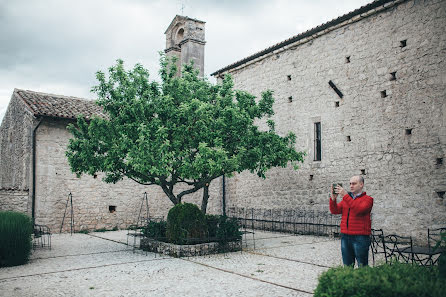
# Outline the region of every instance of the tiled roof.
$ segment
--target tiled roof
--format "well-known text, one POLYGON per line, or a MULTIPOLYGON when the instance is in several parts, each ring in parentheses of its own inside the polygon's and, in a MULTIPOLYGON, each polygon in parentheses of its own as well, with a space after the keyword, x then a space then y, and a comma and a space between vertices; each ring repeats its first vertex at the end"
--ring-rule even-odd
POLYGON ((373 2, 359 8, 355 10, 330 21, 322 24, 314 28, 308 30, 300 34, 294 36, 265 49, 227 66, 218 70, 211 74, 211 76, 215 76, 244 64, 250 61, 263 56, 269 53, 288 45, 296 42, 300 40, 318 33, 323 31, 329 28, 337 25, 354 17, 365 13, 369 11, 392 2, 400 2, 397 0, 377 0, 373 2))
POLYGON ((36 116, 41 116, 61 118, 74 119, 81 114, 86 118, 90 118, 94 115, 101 117, 105 117, 102 107, 98 106, 95 101, 68 96, 49 94, 27 90, 15 89, 14 92, 14 96, 20 97, 33 113, 36 116))

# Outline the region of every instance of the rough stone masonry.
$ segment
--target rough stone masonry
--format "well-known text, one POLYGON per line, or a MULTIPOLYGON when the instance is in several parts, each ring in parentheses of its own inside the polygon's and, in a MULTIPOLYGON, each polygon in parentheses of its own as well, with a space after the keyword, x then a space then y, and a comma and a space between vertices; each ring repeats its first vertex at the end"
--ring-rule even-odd
POLYGON ((411 235, 426 242, 427 228, 446 226, 446 166, 444 161, 446 145, 446 32, 446 1, 375 1, 368 10, 338 19, 276 45, 217 71, 213 75, 220 79, 226 74, 232 74, 236 87, 260 96, 261 91, 268 89, 274 90, 276 129, 281 133, 294 132, 297 137, 297 148, 308 154, 300 170, 294 171, 290 168, 272 170, 264 181, 249 173, 243 173, 228 181, 228 203, 233 206, 292 209, 298 207, 327 210, 329 187, 334 182, 341 182, 348 187, 349 176, 362 175, 365 179, 365 191, 374 198, 373 228, 383 228, 388 233, 411 235), (316 155, 317 143, 316 123, 320 123, 320 156, 316 155))

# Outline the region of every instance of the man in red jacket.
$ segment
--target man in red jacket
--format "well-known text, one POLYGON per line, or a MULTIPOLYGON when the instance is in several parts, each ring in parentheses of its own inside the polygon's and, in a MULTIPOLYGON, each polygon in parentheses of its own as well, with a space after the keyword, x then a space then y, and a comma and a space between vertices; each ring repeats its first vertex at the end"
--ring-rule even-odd
POLYGON ((342 214, 341 225, 341 247, 342 257, 344 265, 349 265, 354 266, 356 260, 359 267, 368 265, 368 258, 370 242, 371 226, 371 220, 370 216, 373 205, 373 198, 367 195, 363 192, 364 180, 362 176, 353 176, 350 180, 350 192, 345 191, 339 184, 334 190, 335 195, 332 188, 330 203, 330 212, 333 214, 342 214), (337 196, 341 194, 342 201, 337 203, 337 196))

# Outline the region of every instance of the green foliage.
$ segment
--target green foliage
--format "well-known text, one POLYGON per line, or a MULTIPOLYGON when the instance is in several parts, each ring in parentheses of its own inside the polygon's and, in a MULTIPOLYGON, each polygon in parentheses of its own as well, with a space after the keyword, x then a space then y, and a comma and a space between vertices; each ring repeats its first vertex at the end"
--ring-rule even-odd
MULTIPOLYGON (((235 172, 250 171, 264 178, 267 171, 272 167, 280 166, 285 167, 290 161, 297 169, 297 164, 303 161, 304 153, 295 151, 295 135, 291 133, 285 136, 276 135, 272 118, 274 98, 271 91, 263 92, 260 99, 246 92, 233 90, 233 82, 228 74, 220 85, 215 85, 198 76, 198 72, 190 65, 184 65, 182 77, 176 76, 177 71, 174 63, 161 56, 161 84, 155 81, 149 82, 149 72, 138 64, 131 71, 125 71, 123 60, 118 60, 115 66, 110 67, 108 78, 103 72, 97 72, 98 85, 91 89, 98 97, 97 103, 102 106, 106 116, 93 118, 88 121, 82 117, 78 118, 77 125, 70 125, 68 129, 72 134, 66 154, 72 171, 79 176, 83 174, 93 175, 98 172, 104 172, 104 182, 116 183, 125 176, 143 185, 158 185, 174 204, 180 203, 183 196, 197 191, 209 185, 212 180, 223 175, 231 176, 235 172), (261 129, 253 123, 266 123, 267 129, 261 129), (175 191, 175 186, 182 184, 182 191, 175 191)), ((203 195, 203 202, 207 201, 207 196, 203 195)))
POLYGON ((239 240, 242 238, 242 234, 240 230, 240 226, 237 220, 233 218, 229 218, 225 216, 220 216, 219 221, 218 228, 216 234, 217 239, 220 241, 232 241, 239 240))
POLYGON ((167 221, 166 235, 169 242, 180 244, 196 241, 201 241, 206 238, 207 230, 205 216, 196 205, 189 203, 181 203, 171 208, 168 214, 167 221))
POLYGON ((446 232, 440 234, 440 240, 436 245, 434 248, 434 250, 440 248, 444 249, 443 250, 439 257, 438 262, 440 275, 444 278, 446 278, 446 232))
POLYGON ((205 216, 208 232, 208 237, 213 238, 215 238, 217 234, 218 227, 220 218, 220 216, 216 215, 212 215, 206 214, 205 216))
POLYGON ((91 232, 89 230, 85 229, 81 230, 76 233, 86 234, 89 234, 91 232))
POLYGON ((445 296, 446 288, 446 284, 443 279, 439 278, 439 272, 436 266, 432 268, 395 262, 391 265, 385 264, 375 267, 363 267, 358 269, 354 269, 350 267, 342 267, 332 268, 322 274, 319 278, 319 282, 314 294, 315 297, 329 297, 345 296, 366 297, 370 296, 379 297, 395 296, 404 297, 423 297, 427 296, 440 297, 445 296))
POLYGON ((158 239, 165 239, 166 237, 167 222, 166 221, 162 221, 158 222, 150 221, 147 225, 143 230, 144 236, 151 238, 158 239))
POLYGON ((21 213, 7 211, 5 212, 0 212, 0 267, 9 266, 21 265, 27 262, 31 253, 32 241, 31 235, 32 233, 32 223, 30 218, 26 215, 21 213))

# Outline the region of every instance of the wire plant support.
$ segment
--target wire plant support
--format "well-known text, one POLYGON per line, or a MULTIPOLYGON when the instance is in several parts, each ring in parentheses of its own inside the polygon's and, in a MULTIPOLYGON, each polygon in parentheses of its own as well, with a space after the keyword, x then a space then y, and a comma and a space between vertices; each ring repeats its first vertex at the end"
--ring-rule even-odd
POLYGON ((147 223, 149 222, 150 216, 149 211, 148 196, 147 192, 143 192, 143 196, 139 210, 138 216, 134 224, 130 225, 128 230, 127 237, 127 245, 129 245, 129 237, 133 237, 133 249, 137 248, 137 237, 141 237, 142 235, 142 228, 146 227, 147 223))
POLYGON ((74 215, 73 206, 72 193, 70 192, 68 196, 65 208, 63 219, 61 224, 59 233, 61 233, 63 228, 64 222, 66 215, 68 207, 69 202, 70 204, 70 234, 72 235, 74 231, 74 215))

